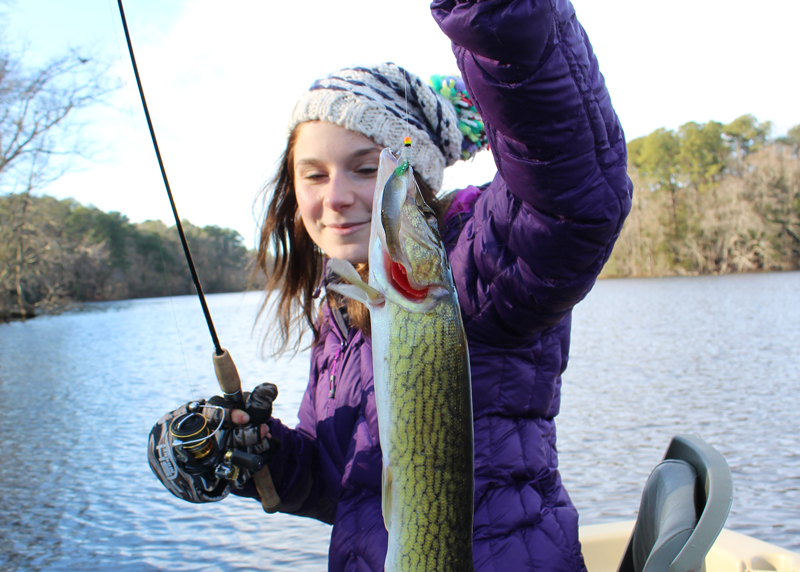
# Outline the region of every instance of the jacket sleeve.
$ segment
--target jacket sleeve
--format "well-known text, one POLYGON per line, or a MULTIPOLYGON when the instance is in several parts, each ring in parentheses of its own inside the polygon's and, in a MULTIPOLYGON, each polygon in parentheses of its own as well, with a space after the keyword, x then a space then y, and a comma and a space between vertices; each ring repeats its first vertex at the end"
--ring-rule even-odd
POLYGON ((450 256, 467 329, 474 335, 494 344, 514 344, 560 322, 573 306, 587 294, 608 257, 630 207, 632 186, 626 172, 626 150, 624 136, 591 46, 568 0, 435 0, 431 6, 434 18, 453 43, 453 50, 466 85, 483 117, 498 174, 475 204, 474 213, 461 232, 450 256))

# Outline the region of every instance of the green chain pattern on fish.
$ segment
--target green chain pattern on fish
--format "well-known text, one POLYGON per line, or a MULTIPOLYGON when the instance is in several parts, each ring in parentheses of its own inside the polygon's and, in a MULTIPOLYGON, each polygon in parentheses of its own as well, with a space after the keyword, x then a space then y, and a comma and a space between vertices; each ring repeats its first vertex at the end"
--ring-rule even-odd
POLYGON ((467 347, 460 319, 460 311, 454 297, 439 304, 429 313, 411 314, 394 305, 387 308, 390 327, 387 361, 389 400, 397 405, 396 418, 405 422, 390 422, 391 429, 386 447, 392 479, 391 488, 391 523, 405 522, 403 530, 389 530, 390 551, 386 563, 386 571, 421 572, 472 571, 472 525, 473 503, 472 493, 473 445, 467 347), (426 380, 421 388, 417 380, 426 380))

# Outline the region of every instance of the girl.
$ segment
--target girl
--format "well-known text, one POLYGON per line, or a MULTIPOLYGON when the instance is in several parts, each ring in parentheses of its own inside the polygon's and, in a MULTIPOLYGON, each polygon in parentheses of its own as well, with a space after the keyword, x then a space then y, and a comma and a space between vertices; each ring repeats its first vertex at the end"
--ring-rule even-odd
MULTIPOLYGON (((329 556, 329 571, 383 570, 387 535, 381 515, 381 457, 373 385, 368 313, 364 307, 324 292, 324 258, 335 257, 365 266, 376 172, 381 148, 399 149, 408 130, 415 145, 411 163, 425 198, 437 214, 456 283, 470 349, 475 441, 474 554, 475 570, 585 571, 578 538, 578 514, 559 478, 554 417, 559 413, 561 375, 567 366, 571 308, 588 293, 612 249, 630 205, 632 186, 627 176, 625 139, 587 38, 568 0, 435 0, 432 15, 451 40, 464 85, 453 79, 434 82, 440 92, 393 64, 344 69, 314 83, 295 108, 280 169, 267 189, 270 194, 257 258, 277 303, 278 318, 274 333, 279 351, 299 344, 303 329, 313 333, 310 378, 294 430, 271 417, 267 433, 282 444, 268 465, 284 512, 311 517, 333 524, 329 556), (444 168, 484 147, 488 140, 498 171, 489 185, 467 188, 437 199, 444 168), (485 135, 474 131, 480 117, 456 113, 473 105, 484 121, 485 135), (275 265, 267 264, 271 246, 277 254, 275 265)), ((236 494, 255 494, 252 486, 236 494)), ((239 412, 234 421, 247 421, 239 412)))

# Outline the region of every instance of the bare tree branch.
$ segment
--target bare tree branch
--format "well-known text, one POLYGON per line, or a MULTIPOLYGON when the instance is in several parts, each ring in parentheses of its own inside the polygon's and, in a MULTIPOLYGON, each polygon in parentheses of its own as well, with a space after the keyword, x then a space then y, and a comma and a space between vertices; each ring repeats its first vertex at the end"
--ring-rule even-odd
POLYGON ((67 166, 53 166, 51 159, 55 157, 69 158, 81 154, 78 117, 79 111, 101 101, 111 90, 106 79, 104 66, 73 52, 46 65, 42 69, 30 70, 24 67, 22 56, 15 56, 0 47, 0 189, 8 191, 19 186, 24 177, 28 191, 62 175, 67 166))

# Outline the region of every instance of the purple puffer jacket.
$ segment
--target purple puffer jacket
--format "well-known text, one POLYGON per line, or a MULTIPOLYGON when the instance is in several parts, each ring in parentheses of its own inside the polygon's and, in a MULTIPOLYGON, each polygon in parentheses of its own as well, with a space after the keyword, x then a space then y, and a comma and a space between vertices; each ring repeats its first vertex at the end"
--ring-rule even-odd
MULTIPOLYGON (((487 1, 439 0, 432 3, 433 16, 452 41, 459 68, 485 122, 499 174, 481 193, 474 186, 461 192, 447 222, 445 236, 469 341, 474 407, 475 463, 474 560, 477 571, 585 571, 578 540, 578 515, 562 484, 558 470, 554 416, 559 412, 561 375, 567 366, 571 308, 587 294, 608 257, 630 206, 631 184, 627 176, 625 139, 588 41, 568 0, 487 1)), ((309 384, 300 409, 297 429, 289 429, 273 418, 270 431, 282 441, 281 451, 269 466, 286 512, 312 517, 333 524, 329 558, 330 571, 377 571, 383 568, 387 538, 381 514, 381 458, 374 393, 370 341, 355 329, 346 329, 328 309, 324 315, 320 342, 313 348, 309 384)))

